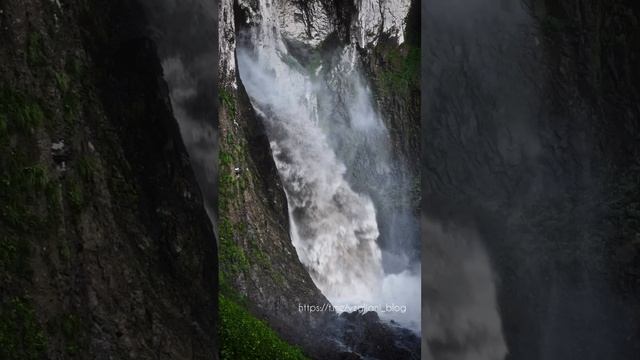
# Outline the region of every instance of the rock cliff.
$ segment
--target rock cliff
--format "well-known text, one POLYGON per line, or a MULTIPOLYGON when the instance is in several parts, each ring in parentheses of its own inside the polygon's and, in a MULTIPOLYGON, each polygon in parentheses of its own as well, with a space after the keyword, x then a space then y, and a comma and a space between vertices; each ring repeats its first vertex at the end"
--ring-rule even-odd
POLYGON ((0 148, 0 238, 0 359, 130 358, 217 359, 216 328, 216 250, 214 234, 175 119, 157 51, 146 30, 148 24, 140 3, 128 1, 22 1, 0 2, 0 148))

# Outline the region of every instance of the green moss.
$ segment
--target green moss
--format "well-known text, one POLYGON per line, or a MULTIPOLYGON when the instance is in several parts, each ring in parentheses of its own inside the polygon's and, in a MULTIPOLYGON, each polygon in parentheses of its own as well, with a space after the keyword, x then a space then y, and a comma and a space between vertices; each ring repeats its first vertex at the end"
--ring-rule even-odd
POLYGON ((40 165, 36 165, 24 167, 20 166, 25 160, 21 153, 14 152, 12 158, 8 160, 3 158, 1 162, 6 171, 0 178, 0 221, 14 230, 32 232, 45 223, 41 217, 36 212, 36 205, 38 197, 46 188, 49 182, 46 168, 40 165))
POLYGON ((44 41, 41 34, 38 32, 31 32, 28 37, 27 44, 27 49, 26 53, 27 57, 27 62, 31 67, 41 66, 45 65, 47 61, 45 52, 44 41))
POLYGON ((226 108, 228 110, 232 117, 236 117, 237 113, 236 105, 235 104, 235 100, 233 96, 227 89, 223 88, 222 87, 219 91, 219 96, 220 104, 226 108))
POLYGON ((37 165, 31 166, 23 168, 24 175, 23 179, 26 183, 24 185, 31 189, 38 191, 44 190, 49 182, 49 178, 45 167, 39 164, 37 165))
POLYGON ((79 211, 84 207, 85 203, 85 196, 82 185, 77 181, 71 180, 68 185, 68 191, 67 193, 70 204, 74 210, 79 211))
POLYGON ((229 146, 229 144, 223 144, 223 148, 219 153, 218 203, 220 216, 219 229, 219 238, 220 242, 219 253, 220 264, 221 270, 229 275, 236 275, 249 269, 249 262, 247 257, 243 248, 238 245, 235 240, 237 238, 245 238, 247 234, 246 226, 242 222, 234 223, 229 217, 229 212, 232 201, 239 198, 243 191, 245 181, 242 176, 238 176, 233 173, 234 164, 243 156, 245 150, 240 146, 229 146))
POLYGON ((221 323, 220 329, 221 351, 221 360, 270 360, 274 359, 285 360, 300 360, 307 359, 300 349, 285 342, 264 322, 256 318, 243 307, 224 295, 219 296, 219 311, 221 323))
POLYGON ((398 47, 390 48, 382 51, 387 51, 386 58, 387 65, 379 76, 379 87, 384 93, 389 94, 395 93, 405 97, 412 89, 419 89, 420 84, 420 48, 409 46, 405 49, 398 47))
POLYGON ((219 162, 220 166, 228 166, 232 164, 232 158, 230 154, 223 151, 220 151, 219 156, 219 162))
POLYGON ((72 209, 76 211, 82 210, 86 205, 90 194, 88 193, 87 189, 90 189, 89 184, 91 184, 95 170, 95 166, 93 158, 87 156, 83 156, 77 161, 74 171, 69 173, 66 178, 66 192, 67 198, 72 209))
MULTIPOLYGON (((273 268, 270 256, 264 252, 257 241, 255 236, 251 236, 247 234, 249 238, 249 246, 250 262, 261 269, 261 271, 269 273, 274 281, 279 284, 284 284, 284 278, 281 278, 281 274, 280 274, 273 268)), ((245 229, 243 233, 248 233, 245 229)))
POLYGON ((227 173, 221 172, 218 179, 218 184, 219 202, 218 204, 220 213, 226 213, 228 208, 229 202, 231 201, 233 194, 233 185, 234 181, 233 176, 227 173))
POLYGON ((251 245, 251 256, 252 262, 260 266, 261 268, 266 269, 271 269, 271 262, 268 255, 261 250, 258 246, 258 245, 252 242, 251 245))
MULTIPOLYGON (((30 262, 30 240, 36 236, 47 236, 49 227, 48 217, 43 215, 41 199, 53 182, 50 178, 46 167, 37 163, 33 164, 30 159, 35 156, 23 152, 28 146, 21 147, 14 149, 3 143, 0 152, 0 168, 4 169, 0 175, 0 273, 1 281, 7 281, 18 278, 28 279, 31 275, 30 262)), ((23 137, 18 137, 19 141, 26 141, 23 137)))
POLYGON ((235 243, 234 238, 234 232, 235 230, 232 224, 226 217, 222 217, 219 226, 219 238, 220 242, 219 251, 219 258, 221 270, 230 275, 234 275, 248 270, 249 266, 249 262, 242 248, 235 243))
MULTIPOLYGON (((242 219, 235 218, 235 210, 241 210, 235 206, 241 204, 244 190, 248 185, 251 178, 250 172, 244 168, 248 162, 246 143, 240 138, 235 138, 230 128, 222 139, 219 155, 218 201, 219 211, 218 235, 219 243, 218 251, 219 260, 220 308, 221 359, 255 359, 305 359, 301 351, 281 340, 274 331, 263 322, 251 315, 245 308, 246 300, 233 289, 234 279, 246 272, 253 266, 257 266, 266 271, 271 271, 271 265, 267 254, 263 253, 254 241, 250 239, 250 233, 242 219), (249 244, 249 249, 239 245, 239 239, 249 244), (233 170, 237 165, 244 169, 238 174, 233 170)), ((235 100, 230 92, 222 88, 220 92, 220 102, 227 110, 231 117, 236 116, 235 100)), ((274 274, 274 281, 284 283, 284 277, 274 274)))
POLYGON ((68 75, 64 72, 56 72, 54 76, 55 76, 55 78, 56 84, 60 91, 64 93, 68 91, 70 86, 70 79, 68 75))
POLYGON ((0 359, 7 360, 32 360, 41 359, 46 349, 47 341, 43 332, 35 317, 35 313, 29 301, 23 298, 15 298, 0 305, 0 359))
POLYGON ((0 134, 16 133, 25 134, 40 126, 43 122, 44 118, 44 113, 39 103, 34 99, 17 92, 10 89, 0 90, 0 134))
POLYGON ((68 243, 66 239, 62 239, 59 244, 58 247, 58 252, 60 256, 61 259, 66 262, 70 260, 71 258, 71 250, 68 243))
POLYGON ((47 203, 47 208, 50 215, 56 215, 52 218, 58 219, 58 214, 62 208, 62 195, 60 183, 57 181, 50 181, 47 185, 45 190, 47 203))
MULTIPOLYGON (((243 306, 246 300, 237 294, 233 287, 233 280, 253 267, 258 266, 262 271, 273 272, 269 258, 256 244, 242 219, 234 218, 233 213, 242 202, 243 193, 250 182, 251 174, 245 167, 248 162, 246 143, 240 138, 235 138, 229 130, 222 139, 219 155, 218 202, 220 218, 218 226, 219 250, 219 282, 221 291, 220 300, 220 314, 222 321, 220 328, 222 339, 221 359, 305 359, 301 352, 280 339, 265 323, 252 316, 243 306), (239 245, 239 239, 249 244, 248 248, 239 245), (233 170, 237 166, 242 167, 242 171, 238 174, 233 170)), ((223 89, 220 93, 221 104, 226 107, 230 116, 236 116, 235 102, 231 94, 223 89)), ((273 273, 274 282, 284 284, 284 276, 273 273)))
POLYGON ((8 120, 7 115, 3 114, 0 113, 0 141, 1 141, 5 140, 8 135, 8 120))
MULTIPOLYGON (((229 206, 231 202, 234 198, 238 197, 241 191, 239 191, 239 179, 232 172, 234 157, 238 157, 238 155, 233 156, 228 152, 220 149, 219 156, 219 166, 218 189, 219 198, 218 201, 219 212, 222 214, 226 214, 229 206)), ((238 152, 236 149, 234 153, 238 152)))
POLYGON ((82 335, 82 329, 80 319, 76 316, 72 314, 68 314, 63 317, 61 323, 61 332, 65 341, 65 350, 68 355, 75 355, 78 351, 80 346, 79 344, 79 340, 82 335))
POLYGON ((286 280, 284 276, 281 273, 277 272, 272 272, 272 278, 276 284, 280 286, 284 286, 286 282, 286 280))
POLYGON ((99 165, 96 157, 92 156, 83 156, 78 160, 77 165, 77 169, 78 173, 82 179, 86 183, 93 183, 95 175, 99 169, 99 165))

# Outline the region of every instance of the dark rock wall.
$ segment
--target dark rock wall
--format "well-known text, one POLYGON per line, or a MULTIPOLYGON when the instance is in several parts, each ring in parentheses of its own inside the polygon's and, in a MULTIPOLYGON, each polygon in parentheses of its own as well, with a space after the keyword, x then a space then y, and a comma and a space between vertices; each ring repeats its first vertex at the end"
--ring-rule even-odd
POLYGON ((155 45, 145 36, 146 20, 138 3, 121 1, 3 1, 0 5, 1 68, 0 76, 3 95, 0 105, 3 187, 0 235, 2 239, 0 357, 9 359, 64 358, 130 358, 217 359, 215 319, 216 299, 216 249, 214 235, 173 114, 155 45))
MULTIPOLYGON (((638 5, 622 1, 541 1, 531 2, 480 0, 466 1, 427 1, 423 26, 425 39, 423 105, 423 175, 425 216, 450 228, 474 228, 490 255, 496 277, 498 303, 510 359, 632 359, 638 351, 638 278, 638 152, 640 145, 638 94, 638 5)), ((444 344, 442 356, 473 344, 444 344)))

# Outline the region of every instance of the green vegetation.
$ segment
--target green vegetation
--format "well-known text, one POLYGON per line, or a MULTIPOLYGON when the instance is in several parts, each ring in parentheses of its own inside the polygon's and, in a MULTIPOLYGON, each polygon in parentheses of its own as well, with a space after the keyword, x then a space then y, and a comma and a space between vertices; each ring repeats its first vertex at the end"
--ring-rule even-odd
POLYGON ((8 136, 8 119, 6 115, 1 113, 0 114, 0 141, 8 136))
POLYGON ((221 214, 225 214, 228 209, 229 202, 234 194, 234 179, 230 169, 233 166, 232 161, 232 156, 221 149, 219 152, 219 166, 218 189, 219 196, 218 203, 219 209, 221 214))
POLYGON ((243 249, 234 242, 234 227, 226 216, 221 216, 221 220, 219 224, 219 256, 221 271, 229 275, 236 275, 241 272, 248 270, 249 263, 243 249))
POLYGON ((63 316, 61 322, 61 332, 65 341, 65 350, 68 355, 73 355, 77 353, 79 349, 79 340, 82 335, 81 323, 79 318, 76 315, 68 314, 63 316))
MULTIPOLYGON (((235 276, 249 269, 249 262, 244 251, 235 241, 236 237, 244 233, 240 225, 235 224, 228 218, 229 206, 234 198, 240 197, 241 189, 243 180, 238 178, 233 172, 234 164, 234 159, 238 159, 241 155, 244 149, 235 146, 231 137, 228 135, 226 141, 221 142, 221 148, 219 152, 218 202, 220 218, 219 225, 219 251, 221 283, 224 281, 224 275, 231 276, 235 276)), ((232 94, 228 90, 221 88, 219 94, 221 105, 227 108, 231 116, 236 116, 236 110, 235 101, 232 94)))
POLYGON ((228 166, 232 164, 232 160, 231 155, 223 151, 220 151, 219 156, 219 162, 221 166, 228 166))
POLYGON ((59 90, 63 93, 67 92, 69 90, 70 84, 70 79, 68 75, 64 72, 58 72, 54 75, 56 83, 56 84, 59 90))
POLYGON ((22 277, 28 277, 30 273, 28 259, 30 252, 30 247, 25 235, 43 231, 47 224, 48 219, 40 214, 36 205, 38 196, 47 190, 50 182, 46 169, 39 165, 25 167, 20 165, 26 161, 21 153, 13 152, 14 157, 9 159, 2 157, 0 161, 5 170, 4 174, 0 175, 0 223, 2 227, 0 234, 3 238, 0 244, 0 270, 4 274, 11 274, 22 277))
MULTIPOLYGON (((45 116, 39 102, 31 97, 9 88, 1 88, 0 93, 0 170, 0 248, 0 282, 9 288, 31 278, 32 270, 30 265, 31 249, 31 240, 38 236, 46 236, 49 226, 48 208, 42 199, 48 199, 49 192, 55 182, 50 176, 47 167, 40 163, 36 152, 37 146, 33 137, 34 132, 43 125, 45 116)), ((46 347, 46 339, 38 323, 30 302, 26 298, 7 295, 0 303, 0 359, 41 359, 46 347)), ((39 38, 33 37, 28 41, 37 43, 39 38)))
POLYGON ((14 91, 10 89, 2 89, 0 92, 0 141, 10 133, 16 133, 25 134, 40 126, 44 120, 44 113, 40 105, 36 100, 14 91))
POLYGON ((78 211, 82 209, 85 203, 85 197, 82 186, 78 181, 70 180, 68 186, 68 193, 67 193, 69 201, 74 210, 78 211))
POLYGON ((237 113, 237 111, 235 103, 233 96, 228 90, 224 88, 220 88, 219 92, 219 96, 220 104, 222 105, 228 110, 232 117, 236 117, 237 113))
POLYGON ((219 246, 220 274, 224 273, 230 276, 234 276, 249 269, 249 262, 242 248, 236 244, 234 234, 238 235, 243 233, 242 229, 231 222, 228 217, 228 213, 230 201, 238 194, 236 185, 237 181, 231 173, 232 163, 232 157, 230 154, 220 150, 219 157, 219 184, 218 182, 219 197, 218 201, 220 217, 219 228, 219 246))
POLYGON ((56 201, 54 192, 56 180, 51 180, 47 167, 38 163, 37 146, 32 134, 44 123, 44 113, 37 100, 12 89, 4 88, 0 90, 0 170, 0 238, 0 281, 7 282, 19 279, 28 279, 31 274, 29 263, 30 251, 30 239, 40 236, 46 236, 52 222, 51 209, 48 202, 56 201))
POLYGON ((219 296, 219 311, 221 323, 220 331, 221 349, 221 358, 239 360, 270 360, 274 359, 285 360, 302 360, 307 359, 300 349, 285 342, 264 322, 256 318, 240 305, 224 295, 219 296))
MULTIPOLYGON (((218 230, 220 271, 219 276, 220 291, 219 302, 221 349, 222 359, 246 360, 275 359, 306 359, 299 349, 286 343, 264 322, 253 316, 244 306, 246 300, 233 287, 231 280, 247 272, 252 264, 257 265, 265 271, 270 271, 271 266, 267 255, 263 253, 250 237, 250 232, 242 221, 234 219, 232 215, 233 211, 238 209, 233 206, 242 199, 244 190, 249 183, 251 174, 247 169, 242 168, 237 174, 233 168, 246 166, 247 149, 244 140, 235 138, 230 130, 223 137, 218 157, 219 163, 218 194, 219 217, 218 230), (250 249, 246 249, 239 245, 239 239, 248 240, 250 249)), ((222 89, 220 93, 220 104, 226 107, 231 118, 237 116, 235 100, 229 91, 222 89)), ((284 277, 278 274, 274 276, 274 282, 285 283, 284 277)))
POLYGON ((30 303, 25 298, 15 298, 0 305, 0 359, 9 360, 32 360, 41 359, 46 348, 47 340, 35 318, 35 313, 30 303))
MULTIPOLYGON (((38 162, 30 130, 41 122, 34 102, 21 95, 15 93, 3 91, 3 100, 11 100, 12 102, 3 101, 0 107, 1 118, 12 120, 6 128, 11 130, 0 137, 0 168, 4 169, 0 176, 0 281, 9 288, 19 289, 21 283, 30 280, 33 272, 31 265, 32 242, 37 238, 49 236, 56 223, 61 205, 59 190, 59 182, 51 177, 47 167, 38 162), (9 137, 16 141, 8 141, 9 137)), ((24 297, 6 297, 0 304, 0 359, 41 359, 46 348, 46 338, 37 322, 31 303, 24 297)))
POLYGON ((252 262, 259 265, 263 269, 267 269, 271 271, 273 270, 271 264, 269 257, 264 251, 262 251, 256 242, 255 238, 251 238, 249 242, 250 251, 252 262))
POLYGON ((420 77, 420 48, 414 47, 407 47, 404 53, 402 48, 397 48, 388 49, 387 58, 387 65, 379 76, 380 85, 383 91, 390 93, 396 93, 405 96, 412 89, 419 89, 420 77))
POLYGON ((31 66, 35 67, 45 65, 47 60, 46 57, 44 45, 44 41, 41 34, 38 32, 31 32, 28 37, 26 54, 27 56, 27 63, 31 66))
POLYGON ((94 182, 94 176, 98 171, 100 167, 98 161, 96 157, 87 155, 80 158, 77 163, 77 167, 78 175, 82 178, 83 182, 89 184, 94 182))
POLYGON ((70 57, 65 64, 65 69, 57 72, 53 74, 56 85, 60 92, 62 100, 62 107, 65 121, 68 125, 72 125, 81 112, 82 100, 73 90, 73 82, 83 78, 83 68, 80 60, 70 57))
POLYGON ((12 171, 8 172, 2 182, 6 187, 5 197, 6 201, 4 210, 8 211, 3 214, 8 216, 4 219, 17 230, 33 231, 33 227, 44 224, 44 219, 40 219, 34 206, 28 206, 33 205, 37 202, 38 196, 46 190, 50 182, 47 170, 43 165, 35 165, 22 167, 14 163, 15 168, 9 167, 12 171))

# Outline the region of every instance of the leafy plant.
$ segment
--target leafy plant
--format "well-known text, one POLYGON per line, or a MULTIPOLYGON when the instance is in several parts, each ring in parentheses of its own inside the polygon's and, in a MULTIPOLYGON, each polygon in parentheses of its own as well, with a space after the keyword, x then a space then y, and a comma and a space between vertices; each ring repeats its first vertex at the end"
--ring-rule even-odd
POLYGON ((302 360, 307 359, 299 348, 285 342, 263 321, 256 318, 243 307, 224 295, 219 296, 219 311, 221 323, 220 329, 221 349, 221 359, 226 360, 270 360, 274 359, 285 360, 302 360))

